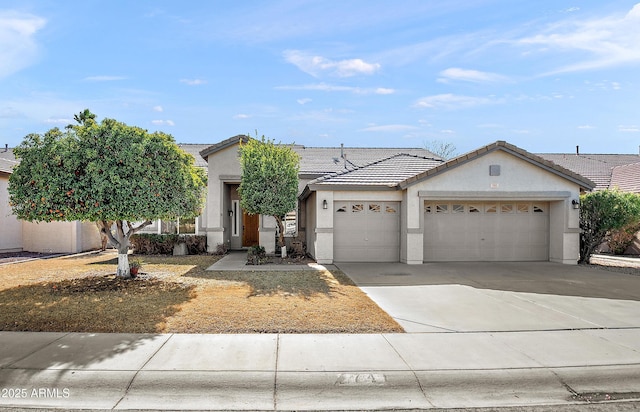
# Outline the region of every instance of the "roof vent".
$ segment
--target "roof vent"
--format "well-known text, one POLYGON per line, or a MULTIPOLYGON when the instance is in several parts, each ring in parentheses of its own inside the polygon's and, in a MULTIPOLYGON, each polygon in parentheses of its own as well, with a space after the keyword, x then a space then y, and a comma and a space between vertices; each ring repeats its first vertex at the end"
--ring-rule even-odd
POLYGON ((579 145, 576 145, 576 155, 579 155, 579 145))

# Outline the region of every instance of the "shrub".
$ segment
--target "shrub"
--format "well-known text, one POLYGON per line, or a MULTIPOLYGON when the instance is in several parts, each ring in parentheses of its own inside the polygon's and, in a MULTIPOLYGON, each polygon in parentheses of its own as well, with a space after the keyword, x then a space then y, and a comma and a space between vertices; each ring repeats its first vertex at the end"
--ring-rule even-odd
POLYGON ((634 242, 636 235, 640 230, 640 222, 634 222, 626 225, 619 229, 614 231, 608 235, 607 242, 608 246, 612 253, 616 255, 620 255, 624 254, 627 248, 634 242))
POLYGON ((621 192, 617 190, 602 190, 581 195, 580 218, 580 263, 588 262, 589 258, 595 249, 605 240, 606 236, 630 224, 637 223, 640 215, 640 195, 621 192))
POLYGON ((217 243, 215 254, 218 255, 223 255, 227 254, 229 249, 227 244, 225 243, 219 243, 218 245, 217 243))
POLYGON ((206 253, 206 236, 200 235, 185 235, 167 234, 163 235, 153 234, 136 234, 131 237, 131 243, 136 254, 150 255, 161 254, 169 255, 173 253, 173 249, 176 244, 180 242, 186 243, 189 254, 199 254, 206 253))
POLYGON ((261 246, 257 245, 258 246, 253 246, 249 248, 247 256, 247 264, 254 265, 259 265, 267 263, 267 258, 265 248, 261 246))

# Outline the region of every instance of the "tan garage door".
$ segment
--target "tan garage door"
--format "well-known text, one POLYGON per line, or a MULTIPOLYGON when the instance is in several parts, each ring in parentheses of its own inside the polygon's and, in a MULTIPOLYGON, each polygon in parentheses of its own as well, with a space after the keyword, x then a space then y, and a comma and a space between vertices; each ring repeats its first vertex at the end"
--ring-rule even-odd
POLYGON ((374 202, 353 201, 349 202, 334 202, 334 261, 339 262, 399 262, 400 236, 400 217, 399 202, 374 202))
POLYGON ((424 261, 547 261, 549 246, 549 204, 545 202, 469 202, 440 201, 424 203, 424 261))

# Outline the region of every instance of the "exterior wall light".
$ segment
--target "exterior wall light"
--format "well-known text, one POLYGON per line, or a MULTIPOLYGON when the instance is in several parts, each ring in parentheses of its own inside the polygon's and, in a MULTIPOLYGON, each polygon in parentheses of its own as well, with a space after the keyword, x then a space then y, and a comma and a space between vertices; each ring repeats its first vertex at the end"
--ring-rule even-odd
POLYGON ((326 209, 324 210, 328 209, 328 203, 326 199, 324 199, 322 205, 323 209, 326 209))
POLYGON ((231 217, 235 214, 234 213, 233 210, 228 210, 228 216, 231 217))
POLYGON ((571 203, 573 207, 573 209, 579 209, 580 207, 580 201, 576 199, 573 199, 571 203))

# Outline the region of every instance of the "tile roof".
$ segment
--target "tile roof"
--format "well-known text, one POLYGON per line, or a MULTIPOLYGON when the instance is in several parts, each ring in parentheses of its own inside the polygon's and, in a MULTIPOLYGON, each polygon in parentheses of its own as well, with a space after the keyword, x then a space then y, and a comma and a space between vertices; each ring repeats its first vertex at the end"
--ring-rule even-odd
POLYGON ((340 185, 372 186, 393 188, 397 187, 399 183, 415 175, 442 164, 443 160, 403 153, 399 153, 383 159, 361 166, 348 170, 330 174, 319 178, 309 182, 309 186, 316 185, 329 185, 333 186, 340 185))
POLYGON ((385 159, 401 154, 416 156, 440 160, 437 156, 425 149, 415 148, 373 148, 351 147, 315 147, 293 146, 293 150, 297 152, 301 157, 300 164, 300 174, 321 175, 332 173, 338 173, 351 170, 385 159))
POLYGON ((195 161, 195 165, 199 167, 206 168, 208 167, 207 161, 200 155, 201 151, 202 151, 212 146, 208 144, 192 144, 178 143, 178 146, 183 150, 194 157, 195 161))
POLYGON ((17 161, 7 160, 9 159, 0 158, 0 172, 11 174, 12 172, 13 167, 17 165, 18 163, 17 161))
POLYGON ((632 164, 617 166, 613 168, 610 186, 612 188, 618 188, 619 190, 627 192, 640 193, 640 162, 632 164))
MULTIPOLYGON (((543 153, 537 155, 543 158, 592 180, 596 185, 594 190, 600 190, 612 188, 612 174, 615 167, 632 164, 640 162, 640 156, 633 154, 586 154, 554 153, 543 153)), ((640 175, 636 175, 638 180, 640 180, 640 175)))
POLYGON ((13 153, 13 151, 10 147, 9 149, 0 149, 0 172, 6 173, 8 174, 12 173, 13 167, 18 164, 13 153))

